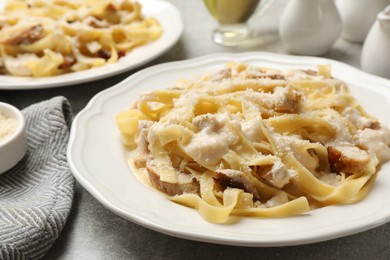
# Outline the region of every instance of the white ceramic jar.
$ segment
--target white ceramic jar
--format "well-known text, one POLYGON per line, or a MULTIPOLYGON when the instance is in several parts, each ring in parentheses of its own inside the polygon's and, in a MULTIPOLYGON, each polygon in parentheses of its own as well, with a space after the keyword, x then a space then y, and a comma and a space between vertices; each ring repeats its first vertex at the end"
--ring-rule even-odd
POLYGON ((336 3, 342 18, 343 26, 342 34, 342 38, 350 41, 359 42, 363 42, 376 19, 379 12, 383 10, 386 6, 390 4, 390 0, 337 0, 336 3))
POLYGON ((362 51, 361 60, 361 65, 362 69, 370 73, 380 76, 385 77, 390 79, 390 4, 386 9, 378 14, 376 21, 370 30, 364 43, 362 51))
POLYGON ((280 35, 287 49, 293 53, 304 55, 320 55, 324 54, 330 50, 334 43, 339 37, 342 29, 341 18, 335 4, 334 0, 289 0, 280 20, 279 29, 280 35))

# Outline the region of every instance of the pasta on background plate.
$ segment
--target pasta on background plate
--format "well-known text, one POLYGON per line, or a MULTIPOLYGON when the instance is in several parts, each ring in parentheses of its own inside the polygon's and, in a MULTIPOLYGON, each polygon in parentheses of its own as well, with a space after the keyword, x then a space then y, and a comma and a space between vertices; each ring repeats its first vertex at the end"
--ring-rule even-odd
POLYGON ((0 14, 0 74, 19 76, 43 77, 85 70, 116 62, 133 49, 158 39, 162 33, 162 29, 158 21, 152 17, 143 18, 141 3, 131 0, 22 0, 8 0, 0 14))
POLYGON ((281 70, 231 62, 222 70, 212 74, 181 80, 172 88, 143 93, 131 108, 118 114, 116 120, 124 144, 131 152, 130 164, 133 171, 142 182, 155 188, 172 201, 197 209, 202 217, 210 222, 221 223, 228 221, 230 215, 265 217, 281 217, 299 214, 313 209, 335 204, 353 203, 363 199, 371 189, 375 180, 378 166, 390 159, 390 130, 373 117, 367 114, 351 94, 347 85, 341 81, 332 77, 329 66, 319 66, 317 70, 281 70))

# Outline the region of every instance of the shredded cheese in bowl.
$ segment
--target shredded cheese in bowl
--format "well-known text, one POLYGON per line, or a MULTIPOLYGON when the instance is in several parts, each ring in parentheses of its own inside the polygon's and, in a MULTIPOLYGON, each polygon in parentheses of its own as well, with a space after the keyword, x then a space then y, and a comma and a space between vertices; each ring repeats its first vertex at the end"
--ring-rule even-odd
POLYGON ((17 129, 19 124, 18 120, 14 118, 10 118, 0 111, 0 143, 1 143, 7 140, 17 129))
POLYGON ((15 166, 25 155, 27 149, 26 126, 26 121, 21 111, 15 107, 9 104, 0 101, 0 175, 15 166))

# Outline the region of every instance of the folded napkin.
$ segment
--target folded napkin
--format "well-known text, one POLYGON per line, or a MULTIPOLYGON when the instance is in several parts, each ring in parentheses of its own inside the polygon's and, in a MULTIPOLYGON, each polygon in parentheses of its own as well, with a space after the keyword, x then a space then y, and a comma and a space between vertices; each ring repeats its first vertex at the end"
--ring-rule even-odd
POLYGON ((64 226, 70 211, 73 197, 74 179, 67 163, 66 152, 69 135, 69 129, 72 118, 70 103, 63 97, 56 97, 46 101, 32 105, 22 111, 26 119, 28 147, 25 157, 13 168, 0 176, 0 259, 41 259, 59 235, 64 226))

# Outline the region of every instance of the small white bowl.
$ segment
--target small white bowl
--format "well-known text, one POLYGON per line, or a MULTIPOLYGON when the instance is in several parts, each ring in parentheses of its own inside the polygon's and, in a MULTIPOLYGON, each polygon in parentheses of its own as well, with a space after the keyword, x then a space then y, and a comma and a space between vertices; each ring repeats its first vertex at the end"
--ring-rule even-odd
POLYGON ((4 139, 5 140, 0 140, 0 175, 13 167, 23 158, 25 154, 27 149, 26 128, 26 124, 25 119, 23 115, 20 110, 13 106, 6 103, 0 102, 0 111, 5 117, 10 118, 14 118, 18 121, 18 125, 16 130, 9 136, 4 139))

